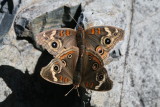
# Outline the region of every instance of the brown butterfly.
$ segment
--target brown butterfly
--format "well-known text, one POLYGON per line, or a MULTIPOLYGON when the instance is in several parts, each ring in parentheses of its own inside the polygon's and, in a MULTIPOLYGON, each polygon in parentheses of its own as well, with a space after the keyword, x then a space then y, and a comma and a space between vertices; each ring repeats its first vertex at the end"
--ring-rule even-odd
POLYGON ((73 29, 67 28, 54 29, 43 32, 36 36, 37 43, 47 50, 47 51, 55 57, 49 64, 41 69, 41 76, 46 80, 53 83, 61 85, 69 85, 73 84, 75 89, 76 88, 80 86, 81 86, 87 89, 98 91, 106 91, 111 89, 113 85, 113 83, 110 79, 107 73, 107 71, 104 67, 104 61, 107 61, 108 56, 110 51, 116 44, 118 42, 124 38, 124 32, 122 29, 110 26, 98 26, 89 28, 85 30, 80 26, 79 26, 77 31, 73 29))

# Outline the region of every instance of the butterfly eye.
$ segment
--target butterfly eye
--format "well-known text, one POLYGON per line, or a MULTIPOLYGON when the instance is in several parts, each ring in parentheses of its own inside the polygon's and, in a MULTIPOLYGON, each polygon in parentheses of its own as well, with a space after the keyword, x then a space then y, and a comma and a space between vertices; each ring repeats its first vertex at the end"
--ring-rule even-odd
POLYGON ((59 71, 59 67, 60 66, 56 65, 53 67, 54 71, 59 71))
POLYGON ((67 57, 70 59, 71 57, 72 59, 72 54, 69 54, 67 57))
POLYGON ((108 38, 106 38, 104 42, 106 43, 104 44, 110 44, 111 42, 112 41, 108 38))
POLYGON ((99 66, 98 67, 98 63, 94 63, 92 66, 93 71, 94 70, 97 70, 99 66))
POLYGON ((52 42, 52 44, 51 44, 53 48, 57 48, 58 44, 56 42, 52 42))
POLYGON ((97 79, 98 81, 102 81, 104 77, 105 76, 101 73, 102 74, 97 74, 97 79))

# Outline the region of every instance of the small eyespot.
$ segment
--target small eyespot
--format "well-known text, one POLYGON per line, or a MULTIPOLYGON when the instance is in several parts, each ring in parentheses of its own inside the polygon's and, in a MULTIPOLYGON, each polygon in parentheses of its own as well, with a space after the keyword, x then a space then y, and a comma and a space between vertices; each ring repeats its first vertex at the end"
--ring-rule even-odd
POLYGON ((53 48, 57 48, 58 44, 56 42, 52 42, 52 44, 51 44, 53 48))
POLYGON ((106 30, 106 35, 108 35, 108 32, 106 30))
POLYGON ((112 41, 108 38, 106 38, 104 42, 106 43, 104 44, 110 44, 111 42, 112 41))
POLYGON ((66 65, 66 61, 62 59, 62 63, 63 63, 65 67, 66 65))
POLYGON ((101 50, 98 50, 98 51, 101 55, 103 52, 102 48, 101 50))
POLYGON ((99 66, 98 63, 94 63, 92 66, 93 71, 94 70, 97 70, 99 66))
POLYGON ((105 76, 101 73, 99 74, 97 74, 97 79, 98 81, 102 81, 104 77, 105 76))
POLYGON ((92 60, 92 56, 88 56, 88 60, 92 61, 90 60, 92 60))
POLYGON ((72 59, 72 54, 69 54, 67 57, 70 59, 71 57, 72 59))
POLYGON ((117 36, 117 33, 114 33, 114 36, 117 36))
POLYGON ((43 38, 46 40, 48 40, 48 38, 46 37, 43 38))
POLYGON ((96 53, 97 52, 102 55, 104 52, 103 48, 100 46, 99 45, 96 49, 96 53))
POLYGON ((54 71, 59 71, 59 67, 60 66, 56 65, 53 67, 54 71))

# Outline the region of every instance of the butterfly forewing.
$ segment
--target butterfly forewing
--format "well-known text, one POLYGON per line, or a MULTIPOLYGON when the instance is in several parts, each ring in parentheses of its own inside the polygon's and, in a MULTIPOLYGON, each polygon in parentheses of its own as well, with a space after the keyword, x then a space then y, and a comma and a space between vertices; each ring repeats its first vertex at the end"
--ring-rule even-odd
POLYGON ((85 30, 86 46, 89 49, 91 49, 97 52, 101 57, 103 59, 107 58, 110 50, 115 46, 117 42, 118 42, 124 38, 124 31, 122 29, 110 26, 95 26, 97 27, 92 27, 85 30))
POLYGON ((69 48, 72 46, 76 46, 75 47, 77 46, 76 41, 76 31, 72 29, 66 28, 62 28, 60 29, 54 29, 43 32, 41 32, 38 36, 37 34, 36 39, 37 43, 47 50, 48 52, 54 56, 55 56, 63 51, 64 49, 69 48))

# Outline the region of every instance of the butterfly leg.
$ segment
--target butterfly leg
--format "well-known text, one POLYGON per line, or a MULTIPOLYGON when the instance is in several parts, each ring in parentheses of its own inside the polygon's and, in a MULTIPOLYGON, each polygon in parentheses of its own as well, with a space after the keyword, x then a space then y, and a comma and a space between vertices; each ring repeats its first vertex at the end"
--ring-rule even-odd
POLYGON ((66 93, 65 96, 67 96, 75 87, 74 85, 73 88, 66 93))
POLYGON ((79 85, 75 85, 71 88, 72 89, 68 91, 65 95, 66 96, 74 89, 76 89, 79 97, 80 95, 78 89, 79 85))
POLYGON ((79 98, 80 96, 78 89, 79 88, 76 88, 79 98))

